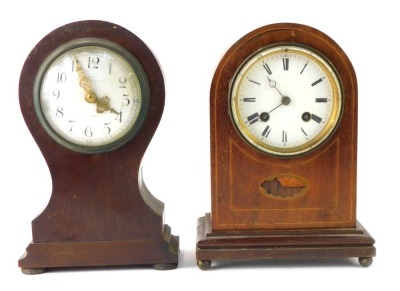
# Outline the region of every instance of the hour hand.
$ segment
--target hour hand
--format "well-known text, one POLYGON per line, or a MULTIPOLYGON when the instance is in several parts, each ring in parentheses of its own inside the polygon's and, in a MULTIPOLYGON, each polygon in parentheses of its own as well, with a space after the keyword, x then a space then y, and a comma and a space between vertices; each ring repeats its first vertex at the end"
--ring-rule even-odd
POLYGON ((109 103, 110 101, 109 97, 105 96, 101 98, 97 98, 95 102, 96 106, 96 112, 98 113, 102 113, 106 111, 109 111, 116 114, 119 114, 115 109, 111 107, 109 103))

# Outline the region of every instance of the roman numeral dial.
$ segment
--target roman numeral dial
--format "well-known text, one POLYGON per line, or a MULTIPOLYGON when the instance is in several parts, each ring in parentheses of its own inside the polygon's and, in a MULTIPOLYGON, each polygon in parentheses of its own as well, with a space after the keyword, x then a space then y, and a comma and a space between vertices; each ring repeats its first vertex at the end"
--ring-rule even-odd
POLYGON ((230 93, 230 110, 233 123, 242 139, 250 145, 267 154, 282 156, 292 156, 306 153, 323 144, 333 133, 339 122, 342 108, 342 93, 340 80, 335 73, 335 69, 327 62, 321 54, 307 47, 291 45, 280 45, 259 51, 252 57, 246 60, 240 67, 232 82, 230 93))

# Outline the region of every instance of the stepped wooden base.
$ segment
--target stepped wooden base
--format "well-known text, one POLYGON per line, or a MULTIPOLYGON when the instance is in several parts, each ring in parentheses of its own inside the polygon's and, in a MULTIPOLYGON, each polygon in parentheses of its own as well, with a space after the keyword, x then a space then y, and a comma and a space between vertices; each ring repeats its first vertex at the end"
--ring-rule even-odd
POLYGON ((171 235, 169 226, 165 225, 164 237, 157 240, 137 240, 115 241, 72 242, 30 243, 26 250, 26 252, 20 259, 18 264, 24 274, 39 274, 45 272, 48 268, 71 267, 88 267, 111 266, 146 265, 151 265, 156 269, 160 270, 173 269, 177 267, 178 263, 179 241, 179 237, 171 235))
POLYGON ((376 242, 363 227, 358 222, 356 228, 334 229, 279 230, 261 231, 212 231, 210 213, 198 219, 197 234, 196 255, 197 263, 200 269, 205 270, 210 269, 212 260, 252 260, 275 259, 312 258, 328 258, 351 257, 358 257, 361 265, 367 267, 372 264, 372 259, 376 254, 376 248, 372 245, 376 242))

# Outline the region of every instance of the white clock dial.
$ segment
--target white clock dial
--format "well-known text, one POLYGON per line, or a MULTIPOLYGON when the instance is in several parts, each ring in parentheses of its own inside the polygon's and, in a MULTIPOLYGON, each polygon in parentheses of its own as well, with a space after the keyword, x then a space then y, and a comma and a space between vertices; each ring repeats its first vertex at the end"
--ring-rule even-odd
POLYGON ((50 60, 37 81, 37 108, 44 124, 51 136, 64 145, 79 152, 97 152, 108 151, 120 146, 129 140, 138 128, 138 122, 142 123, 146 108, 142 105, 147 103, 147 96, 142 94, 147 80, 137 70, 139 65, 131 60, 127 60, 125 55, 115 50, 115 45, 109 47, 89 42, 75 47, 64 49, 50 60), (133 69, 132 62, 136 66, 133 69))
POLYGON ((275 155, 288 156, 296 155, 308 152, 324 142, 333 132, 339 120, 341 114, 342 102, 341 86, 333 67, 314 51, 304 47, 289 45, 280 45, 261 50, 245 62, 235 76, 233 81, 230 99, 231 112, 233 121, 242 137, 252 145, 263 152, 275 155))

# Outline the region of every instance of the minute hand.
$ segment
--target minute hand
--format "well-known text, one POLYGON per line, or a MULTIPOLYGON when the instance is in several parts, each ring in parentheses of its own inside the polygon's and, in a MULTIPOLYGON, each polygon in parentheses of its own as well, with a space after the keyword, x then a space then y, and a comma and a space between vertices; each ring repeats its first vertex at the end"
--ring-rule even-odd
POLYGON ((276 86, 276 82, 273 80, 271 80, 267 75, 268 82, 269 80, 269 85, 271 88, 275 88, 277 91, 281 96, 281 97, 285 97, 284 96, 279 90, 276 86))
POLYGON ((90 80, 86 76, 82 68, 79 64, 77 60, 74 57, 75 67, 79 77, 79 86, 83 88, 86 94, 85 95, 85 99, 88 103, 92 103, 96 102, 97 98, 96 94, 92 91, 92 84, 90 80))

